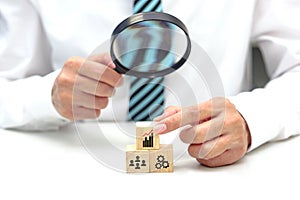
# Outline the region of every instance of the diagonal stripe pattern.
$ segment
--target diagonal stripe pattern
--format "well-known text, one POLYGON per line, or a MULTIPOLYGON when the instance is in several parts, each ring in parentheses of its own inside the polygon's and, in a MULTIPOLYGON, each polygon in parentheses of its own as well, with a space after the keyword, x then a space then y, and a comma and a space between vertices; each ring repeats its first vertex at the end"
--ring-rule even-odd
MULTIPOLYGON (((130 84, 130 91, 129 114, 129 120, 138 121, 144 121, 151 120, 155 117, 163 113, 163 109, 164 101, 164 96, 163 77, 153 78, 152 79, 144 78, 131 77, 130 84)), ((152 12, 150 11, 162 12, 162 7, 161 0, 134 0, 134 5, 133 10, 134 14, 142 12, 152 12)))
POLYGON ((133 10, 134 14, 142 12, 152 12, 150 11, 162 12, 162 5, 161 0, 135 0, 134 2, 134 6, 133 10))

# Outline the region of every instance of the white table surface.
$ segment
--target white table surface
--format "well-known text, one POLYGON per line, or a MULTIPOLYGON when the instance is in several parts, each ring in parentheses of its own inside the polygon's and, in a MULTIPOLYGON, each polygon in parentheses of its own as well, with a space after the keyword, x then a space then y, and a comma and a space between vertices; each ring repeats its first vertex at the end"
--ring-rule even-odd
MULTIPOLYGON (((155 200, 176 199, 255 199, 300 199, 299 185, 300 179, 300 137, 294 137, 284 141, 267 144, 247 154, 245 158, 233 165, 219 168, 204 168, 186 154, 175 161, 174 173, 163 173, 131 174, 119 172, 101 164, 89 150, 80 137, 83 132, 90 133, 96 133, 100 128, 104 132, 113 136, 110 142, 119 137, 124 138, 122 130, 112 123, 102 123, 86 122, 74 124, 64 127, 58 131, 36 132, 24 132, 9 130, 0 130, 0 200, 20 199, 41 200, 49 199, 53 200, 62 199, 66 200, 81 199, 87 200, 92 199, 151 199, 155 200)), ((102 145, 95 140, 93 146, 102 145)))

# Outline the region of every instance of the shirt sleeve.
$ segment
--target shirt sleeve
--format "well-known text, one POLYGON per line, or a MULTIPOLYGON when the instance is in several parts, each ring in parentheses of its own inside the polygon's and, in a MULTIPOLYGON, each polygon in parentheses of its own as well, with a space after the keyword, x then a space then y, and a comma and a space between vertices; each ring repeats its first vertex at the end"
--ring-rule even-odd
POLYGON ((56 129, 68 121, 59 115, 52 104, 51 99, 51 92, 54 81, 59 72, 59 70, 52 73, 51 52, 51 48, 48 42, 45 34, 38 14, 30 2, 22 0, 1 0, 0 4, 0 80, 0 128, 8 128, 38 130, 56 129))
POLYGON ((252 144, 248 151, 250 151, 267 142, 280 140, 288 138, 294 135, 300 134, 300 39, 300 28, 299 24, 300 14, 300 1, 296 0, 266 0, 262 1, 258 1, 254 15, 254 19, 252 39, 253 43, 261 49, 265 62, 268 75, 271 78, 264 88, 259 88, 249 92, 244 92, 229 98, 234 103, 236 107, 246 120, 250 130, 252 139, 252 144))

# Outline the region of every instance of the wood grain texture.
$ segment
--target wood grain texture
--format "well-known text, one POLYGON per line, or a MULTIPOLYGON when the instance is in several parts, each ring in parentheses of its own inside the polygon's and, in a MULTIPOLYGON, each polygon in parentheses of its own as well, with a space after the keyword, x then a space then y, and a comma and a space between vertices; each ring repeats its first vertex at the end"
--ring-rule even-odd
POLYGON ((160 142, 159 135, 154 134, 153 131, 153 126, 149 126, 143 125, 145 126, 138 126, 137 124, 136 129, 136 146, 138 150, 148 150, 159 149, 160 142))
POLYGON ((147 150, 138 150, 136 149, 136 145, 132 144, 134 145, 127 145, 126 148, 126 171, 130 173, 148 173, 149 171, 149 151, 147 150))
POLYGON ((153 150, 149 151, 150 167, 150 172, 172 172, 174 171, 173 162, 173 148, 172 144, 161 144, 159 150, 153 150))

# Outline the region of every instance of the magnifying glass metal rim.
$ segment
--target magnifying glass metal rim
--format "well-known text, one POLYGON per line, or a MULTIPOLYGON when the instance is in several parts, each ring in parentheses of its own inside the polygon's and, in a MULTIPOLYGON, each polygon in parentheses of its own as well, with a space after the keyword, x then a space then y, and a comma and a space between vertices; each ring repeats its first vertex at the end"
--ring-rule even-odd
POLYGON ((111 57, 113 61, 116 66, 116 71, 120 73, 134 76, 142 78, 152 78, 164 76, 172 72, 173 72, 179 68, 185 63, 189 56, 191 49, 191 43, 187 28, 182 21, 175 17, 169 14, 161 12, 144 12, 142 13, 138 13, 131 16, 122 21, 114 30, 111 37, 111 44, 110 51, 111 57), (169 68, 160 71, 154 72, 140 72, 129 69, 122 64, 117 58, 113 50, 113 45, 118 35, 127 28, 135 24, 139 23, 144 21, 163 21, 171 23, 179 27, 183 31, 187 38, 187 47, 185 52, 181 59, 169 68))

